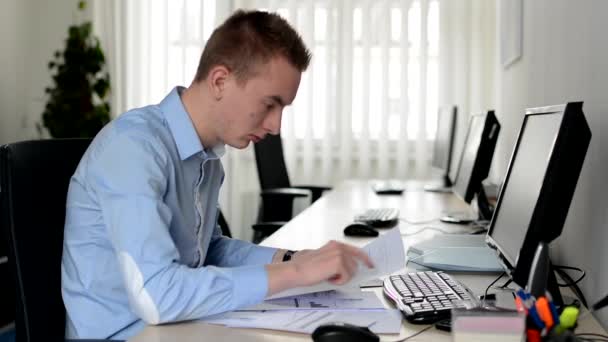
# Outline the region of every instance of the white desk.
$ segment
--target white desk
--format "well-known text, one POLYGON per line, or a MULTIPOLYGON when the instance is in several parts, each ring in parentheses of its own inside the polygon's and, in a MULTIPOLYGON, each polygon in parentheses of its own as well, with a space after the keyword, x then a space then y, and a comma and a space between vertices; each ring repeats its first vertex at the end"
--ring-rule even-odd
MULTIPOLYGON (((388 207, 400 208, 401 216, 409 221, 426 221, 440 217, 442 212, 463 211, 469 210, 467 204, 451 194, 429 193, 418 190, 406 191, 402 196, 378 196, 373 193, 369 182, 357 181, 347 181, 335 188, 312 205, 270 237, 262 245, 292 249, 318 248, 332 239, 363 247, 371 238, 354 238, 344 236, 342 230, 356 215, 369 208, 388 207)), ((310 340, 309 335, 266 330, 250 329, 233 329, 194 321, 146 328, 130 341, 199 341, 203 340, 214 341, 303 341, 310 340)), ((483 293, 488 284, 497 277, 493 275, 458 275, 454 277, 461 281, 477 294, 483 293)), ((405 234, 410 233, 429 225, 451 232, 463 232, 470 228, 436 222, 430 224, 412 225, 401 222, 400 231, 405 234)), ((413 341, 451 341, 450 334, 432 328, 411 340, 413 341)), ((382 335, 382 341, 392 341, 411 335, 427 326, 409 324, 404 319, 400 335, 382 335)), ((405 247, 441 233, 434 230, 426 230, 417 234, 402 236, 405 247)), ((606 333, 591 315, 580 323, 577 332, 606 333)), ((387 306, 392 306, 381 294, 381 289, 374 289, 387 306)), ((412 183, 411 187, 420 188, 420 184, 412 183)))

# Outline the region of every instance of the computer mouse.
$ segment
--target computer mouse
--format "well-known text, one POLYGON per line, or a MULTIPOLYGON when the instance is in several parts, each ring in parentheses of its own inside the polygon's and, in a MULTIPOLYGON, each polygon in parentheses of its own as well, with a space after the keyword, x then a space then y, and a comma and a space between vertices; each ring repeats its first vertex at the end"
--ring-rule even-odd
POLYGON ((396 188, 384 188, 380 189, 375 189, 375 193, 378 195, 401 195, 404 191, 404 189, 396 188))
POLYGON ((313 341, 318 342, 340 342, 344 341, 355 342, 377 342, 380 340, 378 336, 372 332, 366 327, 357 326, 345 323, 334 323, 330 324, 324 324, 316 328, 312 334, 313 341))
POLYGON ((362 222, 355 222, 350 224, 344 228, 344 233, 346 236, 365 237, 374 237, 379 235, 378 231, 373 228, 372 226, 362 222))

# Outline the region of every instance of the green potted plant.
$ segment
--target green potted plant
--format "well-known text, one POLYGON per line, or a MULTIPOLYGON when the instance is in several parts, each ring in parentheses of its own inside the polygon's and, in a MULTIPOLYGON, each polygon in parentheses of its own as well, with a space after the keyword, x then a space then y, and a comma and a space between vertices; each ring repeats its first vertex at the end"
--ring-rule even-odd
MULTIPOLYGON (((92 35, 92 26, 90 20, 69 27, 64 50, 55 52, 53 60, 48 63, 48 67, 52 74, 53 86, 45 89, 48 99, 42 117, 43 126, 47 128, 50 135, 55 138, 82 137, 93 137, 104 125, 110 121, 110 106, 109 102, 110 84, 109 74, 105 69, 105 58, 98 39, 92 35)), ((78 5, 79 11, 85 11, 86 1, 80 1, 78 5)))

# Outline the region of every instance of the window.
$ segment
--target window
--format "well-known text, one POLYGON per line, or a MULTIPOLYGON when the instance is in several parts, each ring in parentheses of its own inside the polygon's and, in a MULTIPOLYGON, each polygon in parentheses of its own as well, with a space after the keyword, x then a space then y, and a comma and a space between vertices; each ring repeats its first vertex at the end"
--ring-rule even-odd
MULTIPOLYGON (((378 140, 382 135, 392 141, 406 137, 414 141, 423 130, 427 139, 432 140, 435 134, 438 100, 439 0, 401 2, 387 1, 310 1, 272 2, 279 7, 268 6, 269 1, 242 1, 243 7, 275 10, 289 21, 302 35, 314 55, 310 69, 304 74, 294 105, 285 111, 283 136, 287 138, 323 140, 327 134, 338 137, 348 133, 355 142, 365 136, 368 140, 378 140), (345 80, 350 79, 350 96, 344 96, 342 89, 345 80), (350 72, 350 77, 344 78, 343 72, 350 72), (344 23, 352 23, 349 29, 344 23), (405 128, 407 133, 400 133, 405 128)), ((165 73, 152 73, 147 80, 152 93, 161 97, 174 84, 188 85, 196 71, 202 49, 213 28, 222 21, 216 19, 219 1, 177 0, 148 6, 152 18, 167 15, 166 25, 151 25, 152 37, 167 38, 168 52, 149 51, 151 70, 169 68, 165 73)), ((164 20, 150 20, 160 23, 164 20)))

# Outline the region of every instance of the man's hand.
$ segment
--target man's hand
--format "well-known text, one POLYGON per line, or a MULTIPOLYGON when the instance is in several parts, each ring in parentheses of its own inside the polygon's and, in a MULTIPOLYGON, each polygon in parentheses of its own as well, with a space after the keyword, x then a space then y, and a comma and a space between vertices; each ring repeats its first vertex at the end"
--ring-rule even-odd
POLYGON ((269 295, 294 287, 313 285, 324 281, 328 281, 334 284, 339 285, 345 284, 353 277, 357 270, 359 261, 363 263, 370 268, 374 267, 370 259, 361 249, 340 242, 332 241, 317 250, 304 250, 300 251, 293 256, 291 261, 283 263, 274 263, 266 266, 268 272, 269 282, 269 295))

